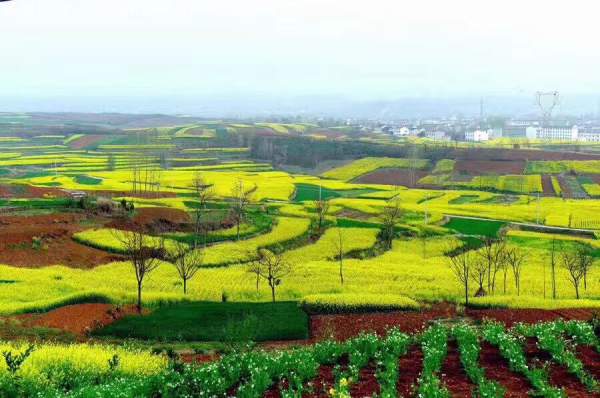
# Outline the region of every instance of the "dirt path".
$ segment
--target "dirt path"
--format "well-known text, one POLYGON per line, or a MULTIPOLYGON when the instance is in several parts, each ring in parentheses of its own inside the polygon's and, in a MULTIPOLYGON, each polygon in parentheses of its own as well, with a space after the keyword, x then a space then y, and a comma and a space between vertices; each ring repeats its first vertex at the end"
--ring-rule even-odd
POLYGON ((448 389, 454 397, 471 397, 475 386, 468 378, 460 361, 460 356, 456 342, 450 341, 448 344, 448 353, 445 361, 443 365, 440 378, 442 382, 448 389))
POLYGON ((506 390, 505 398, 520 398, 529 396, 528 391, 532 388, 527 379, 523 376, 510 370, 507 361, 501 355, 497 348, 486 342, 482 342, 480 357, 480 365, 485 371, 486 377, 490 380, 494 380, 501 384, 506 390))
POLYGON ((397 391, 400 397, 408 397, 413 396, 418 386, 418 379, 422 371, 423 363, 423 353, 418 345, 413 345, 409 350, 407 354, 399 359, 399 377, 397 383, 397 391))
POLYGON ((588 392, 586 389, 578 379, 567 371, 564 367, 553 362, 550 354, 542 350, 537 347, 535 338, 527 338, 524 349, 530 366, 541 367, 548 365, 548 370, 550 383, 554 386, 563 388, 569 398, 581 398, 594 397, 594 395, 588 392))

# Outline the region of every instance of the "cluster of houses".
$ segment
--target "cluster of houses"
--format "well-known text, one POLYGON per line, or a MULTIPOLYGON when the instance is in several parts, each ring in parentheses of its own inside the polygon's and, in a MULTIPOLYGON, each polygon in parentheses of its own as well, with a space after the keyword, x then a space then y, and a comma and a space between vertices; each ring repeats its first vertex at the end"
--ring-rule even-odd
POLYGON ((423 137, 435 140, 452 140, 476 142, 483 142, 499 138, 507 138, 533 140, 589 142, 600 142, 600 126, 585 124, 580 126, 566 122, 554 122, 542 125, 539 121, 529 120, 511 120, 505 122, 502 127, 483 128, 477 123, 462 123, 455 121, 443 121, 405 122, 385 124, 378 127, 379 131, 397 137, 405 137, 414 136, 423 137))

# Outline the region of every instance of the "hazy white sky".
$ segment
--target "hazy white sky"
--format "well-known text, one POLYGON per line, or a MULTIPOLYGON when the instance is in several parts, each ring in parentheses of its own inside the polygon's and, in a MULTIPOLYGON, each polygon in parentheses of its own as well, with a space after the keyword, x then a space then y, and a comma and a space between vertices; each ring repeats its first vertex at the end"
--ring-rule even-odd
POLYGON ((358 98, 388 98, 430 96, 513 94, 529 95, 534 91, 556 89, 577 93, 595 93, 600 84, 599 22, 600 6, 594 1, 573 0, 569 1, 505 0, 501 1, 433 0, 129 0, 14 0, 0 3, 0 95, 149 95, 274 94, 290 96, 310 94, 343 94, 358 98))

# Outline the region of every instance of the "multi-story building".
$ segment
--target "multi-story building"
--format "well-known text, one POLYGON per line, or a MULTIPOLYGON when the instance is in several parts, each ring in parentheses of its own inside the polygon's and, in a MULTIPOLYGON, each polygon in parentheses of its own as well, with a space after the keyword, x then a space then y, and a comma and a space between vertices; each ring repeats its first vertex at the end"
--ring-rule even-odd
POLYGON ((600 142, 600 127, 588 127, 584 128, 580 128, 578 132, 578 139, 579 141, 588 142, 600 142))
POLYGON ((526 128, 526 138, 533 140, 564 141, 578 141, 578 130, 577 126, 547 126, 543 127, 539 126, 530 126, 526 128))
POLYGON ((490 131, 488 130, 469 130, 465 132, 465 140, 468 141, 478 142, 487 141, 490 139, 490 131))

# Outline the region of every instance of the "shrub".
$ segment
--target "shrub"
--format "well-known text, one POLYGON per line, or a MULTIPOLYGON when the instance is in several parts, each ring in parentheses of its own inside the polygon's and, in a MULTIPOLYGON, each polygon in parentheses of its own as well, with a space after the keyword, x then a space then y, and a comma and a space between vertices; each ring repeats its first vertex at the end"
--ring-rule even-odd
POLYGON ((358 312, 381 311, 410 310, 417 310, 421 307, 416 301, 408 297, 399 295, 373 294, 317 294, 304 297, 301 304, 306 311, 314 313, 339 313, 358 312))

